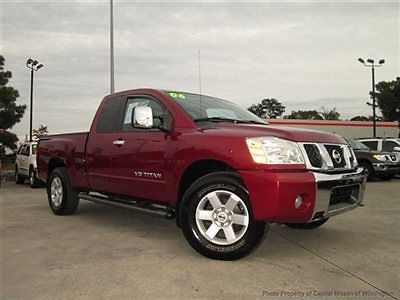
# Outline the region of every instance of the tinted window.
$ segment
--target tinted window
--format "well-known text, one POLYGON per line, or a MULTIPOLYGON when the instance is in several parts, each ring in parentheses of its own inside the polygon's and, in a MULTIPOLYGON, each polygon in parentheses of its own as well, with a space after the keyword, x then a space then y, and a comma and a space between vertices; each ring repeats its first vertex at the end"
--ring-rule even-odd
POLYGON ((362 143, 356 140, 348 140, 349 143, 353 149, 358 150, 369 150, 369 148, 362 143))
POLYGON ((24 145, 21 151, 21 155, 29 156, 29 152, 30 146, 28 145, 24 145))
POLYGON ((163 105, 157 101, 153 99, 144 97, 136 97, 134 98, 128 98, 126 105, 123 121, 123 126, 122 124, 123 131, 129 131, 144 130, 139 128, 134 128, 131 124, 132 113, 134 108, 140 106, 146 106, 152 108, 153 118, 153 128, 158 128, 162 124, 169 129, 171 124, 171 119, 172 121, 171 115, 167 109, 163 105))
POLYGON ((22 150, 22 149, 24 146, 25 145, 21 145, 18 150, 17 154, 21 154, 22 150))
POLYGON ((376 141, 362 141, 363 145, 364 144, 369 148, 373 150, 377 150, 377 148, 378 142, 376 141))
POLYGON ((394 151, 394 147, 400 147, 400 145, 392 141, 384 141, 383 143, 382 150, 385 151, 391 152, 394 151))
POLYGON ((121 131, 121 122, 124 106, 124 100, 121 96, 116 98, 111 98, 107 100, 101 112, 98 120, 97 125, 96 131, 101 133, 110 132, 116 132, 121 131))

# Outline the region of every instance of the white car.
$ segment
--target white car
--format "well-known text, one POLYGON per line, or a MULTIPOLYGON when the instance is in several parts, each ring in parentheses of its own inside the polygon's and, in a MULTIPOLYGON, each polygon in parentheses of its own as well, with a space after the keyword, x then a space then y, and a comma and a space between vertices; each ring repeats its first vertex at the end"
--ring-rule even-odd
POLYGON ((15 180, 17 184, 23 184, 26 178, 29 178, 30 187, 34 188, 39 187, 41 183, 37 176, 37 165, 36 160, 37 142, 26 142, 21 145, 17 152, 15 166, 15 180))
POLYGON ((358 140, 372 150, 382 151, 389 152, 393 152, 400 153, 400 138, 360 138, 358 140))

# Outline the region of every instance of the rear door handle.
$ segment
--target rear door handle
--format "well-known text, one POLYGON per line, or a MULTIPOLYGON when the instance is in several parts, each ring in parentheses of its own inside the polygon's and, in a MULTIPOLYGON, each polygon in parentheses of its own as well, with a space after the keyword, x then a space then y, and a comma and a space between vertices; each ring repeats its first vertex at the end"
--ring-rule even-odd
POLYGON ((113 144, 119 146, 121 146, 125 144, 125 141, 123 140, 117 140, 113 141, 113 144))

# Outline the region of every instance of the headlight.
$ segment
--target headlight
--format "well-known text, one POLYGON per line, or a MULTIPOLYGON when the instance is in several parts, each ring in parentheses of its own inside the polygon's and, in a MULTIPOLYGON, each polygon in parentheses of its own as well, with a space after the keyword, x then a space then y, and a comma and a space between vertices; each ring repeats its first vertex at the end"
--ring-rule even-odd
POLYGON ((247 145, 254 162, 261 164, 304 164, 304 158, 297 143, 282 139, 273 137, 261 137, 259 138, 250 138, 246 139, 247 145))
POLYGON ((373 155, 373 158, 380 161, 386 161, 387 159, 385 155, 373 155))

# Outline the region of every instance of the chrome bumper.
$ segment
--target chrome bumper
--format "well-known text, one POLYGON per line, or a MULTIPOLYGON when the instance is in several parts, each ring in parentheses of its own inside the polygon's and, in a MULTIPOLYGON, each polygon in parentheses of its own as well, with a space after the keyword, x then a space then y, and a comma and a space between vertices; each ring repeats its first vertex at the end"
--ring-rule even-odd
POLYGON ((366 177, 362 168, 358 168, 357 171, 345 174, 330 174, 313 172, 316 183, 317 193, 312 217, 309 222, 331 217, 353 209, 360 205, 363 200, 366 183, 366 177))

